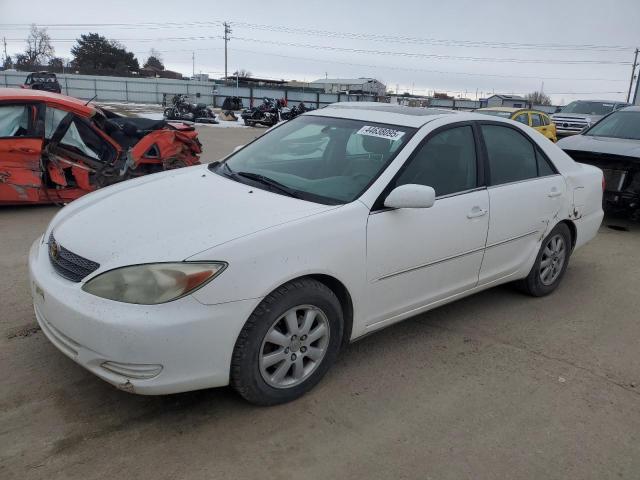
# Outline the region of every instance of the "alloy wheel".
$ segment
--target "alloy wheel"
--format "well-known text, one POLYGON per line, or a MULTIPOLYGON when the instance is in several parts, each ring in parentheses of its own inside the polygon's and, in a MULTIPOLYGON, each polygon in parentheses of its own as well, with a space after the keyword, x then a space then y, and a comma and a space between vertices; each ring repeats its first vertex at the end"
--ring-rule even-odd
POLYGON ((566 258, 566 246, 565 241, 562 235, 556 234, 549 239, 543 250, 540 265, 539 273, 542 284, 547 286, 553 284, 562 271, 566 258))
POLYGON ((283 314, 271 325, 262 342, 259 355, 259 367, 262 377, 267 384, 275 388, 288 388, 298 385, 303 382, 315 371, 322 361, 329 345, 330 331, 329 321, 323 310, 311 305, 300 305, 290 309, 283 314))

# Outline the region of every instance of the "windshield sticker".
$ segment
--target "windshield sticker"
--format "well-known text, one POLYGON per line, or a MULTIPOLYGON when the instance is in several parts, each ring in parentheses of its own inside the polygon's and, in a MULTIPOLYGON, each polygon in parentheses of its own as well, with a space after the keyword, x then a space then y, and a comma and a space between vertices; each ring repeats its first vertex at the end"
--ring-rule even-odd
POLYGON ((394 141, 399 139, 406 133, 404 132, 388 128, 379 127, 373 126, 369 126, 365 125, 356 133, 360 135, 373 136, 373 137, 384 138, 394 141))

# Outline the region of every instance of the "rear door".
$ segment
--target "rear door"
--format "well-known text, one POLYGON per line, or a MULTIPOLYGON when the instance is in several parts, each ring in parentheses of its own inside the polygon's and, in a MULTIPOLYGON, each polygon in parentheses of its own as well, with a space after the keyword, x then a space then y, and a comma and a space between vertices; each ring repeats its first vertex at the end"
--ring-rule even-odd
POLYGON ((538 249, 541 239, 561 207, 566 188, 564 178, 556 170, 533 140, 517 127, 504 124, 484 122, 480 125, 488 169, 489 185, 488 189, 491 211, 486 249, 480 273, 480 284, 488 283, 514 274, 524 268, 538 249))
POLYGON ((0 105, 0 204, 15 204, 41 201, 42 189, 42 181, 41 160, 43 139, 36 133, 37 104, 31 103, 5 103, 0 105))

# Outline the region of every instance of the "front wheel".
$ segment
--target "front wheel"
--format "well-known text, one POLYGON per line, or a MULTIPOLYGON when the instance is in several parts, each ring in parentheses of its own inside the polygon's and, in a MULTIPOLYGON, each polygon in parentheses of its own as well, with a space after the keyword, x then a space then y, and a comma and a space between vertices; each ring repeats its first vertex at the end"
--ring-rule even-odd
POLYGON ((342 341, 343 329, 343 314, 338 298, 327 286, 313 279, 301 279, 285 284, 266 297, 251 315, 241 332, 235 345, 231 368, 231 384, 249 402, 260 405, 274 405, 297 399, 316 385, 335 361, 342 341))
POLYGON ((530 295, 537 297, 547 295, 554 291, 561 281, 567 268, 572 248, 571 233, 567 225, 563 223, 557 224, 543 241, 539 252, 535 262, 528 276, 520 284, 523 290, 530 295))

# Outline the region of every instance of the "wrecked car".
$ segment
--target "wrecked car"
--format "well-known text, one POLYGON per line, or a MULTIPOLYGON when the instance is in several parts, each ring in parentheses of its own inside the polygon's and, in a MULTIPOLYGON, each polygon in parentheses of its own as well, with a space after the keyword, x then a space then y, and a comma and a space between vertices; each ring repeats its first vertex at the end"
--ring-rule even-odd
POLYGON ((581 134, 565 138, 559 141, 558 145, 577 162, 593 165, 603 170, 605 183, 604 200, 604 205, 607 210, 631 215, 636 218, 640 219, 640 106, 623 108, 610 114, 588 129, 581 134))
POLYGON ((35 72, 29 74, 26 78, 24 83, 20 88, 26 89, 43 90, 55 93, 61 93, 61 86, 58 81, 55 73, 45 72, 35 72))
POLYGON ((188 125, 148 119, 123 117, 74 98, 43 91, 19 89, 0 89, 0 205, 32 203, 66 203, 99 188, 131 178, 170 169, 200 164, 201 145, 194 128, 188 125))

